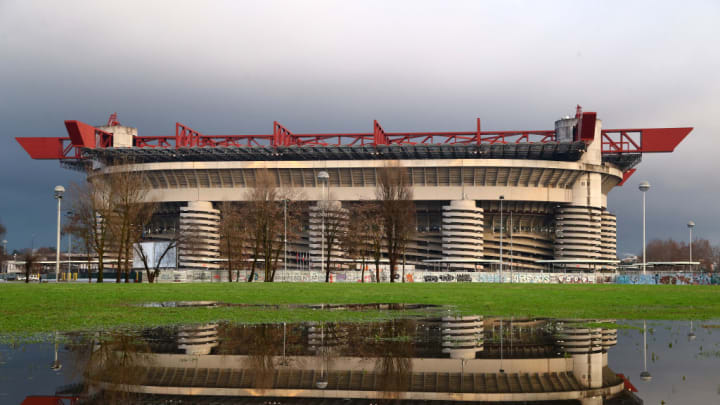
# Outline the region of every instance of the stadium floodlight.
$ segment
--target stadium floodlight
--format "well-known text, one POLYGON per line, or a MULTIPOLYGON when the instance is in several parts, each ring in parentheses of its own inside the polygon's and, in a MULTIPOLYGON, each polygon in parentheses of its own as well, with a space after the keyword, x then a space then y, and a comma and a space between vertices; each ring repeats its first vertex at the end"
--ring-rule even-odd
MULTIPOLYGON (((689 229, 689 260, 691 263, 693 259, 692 256, 692 240, 693 242, 692 236, 692 232, 695 225, 694 221, 689 221, 687 225, 689 229)), ((690 265, 692 270, 692 262, 690 265)))

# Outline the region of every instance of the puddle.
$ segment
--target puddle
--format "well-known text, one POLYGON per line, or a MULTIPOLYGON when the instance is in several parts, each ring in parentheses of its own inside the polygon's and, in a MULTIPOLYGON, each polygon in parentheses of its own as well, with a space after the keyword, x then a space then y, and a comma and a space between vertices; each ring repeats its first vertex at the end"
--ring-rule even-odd
POLYGON ((262 304, 228 303, 217 301, 169 301, 165 302, 152 302, 139 304, 140 307, 157 308, 199 307, 242 307, 266 309, 306 309, 350 311, 388 310, 392 311, 411 310, 438 309, 442 308, 441 306, 425 304, 385 303, 349 304, 282 304, 274 305, 262 304))
MULTIPOLYGON (((439 314, 369 323, 319 322, 244 325, 220 323, 85 333, 58 333, 53 341, 19 346, 0 345, 0 403, 18 404, 31 395, 89 404, 135 403, 148 404, 235 403, 258 404, 373 404, 385 402, 417 404, 477 402, 496 403, 638 404, 643 403, 719 403, 720 389, 717 372, 720 368, 720 335, 716 328, 688 322, 618 322, 629 329, 614 329, 604 320, 559 320, 535 318, 506 318, 482 316, 443 316, 439 314)), ((384 304, 354 306, 317 306, 321 310, 382 310, 427 308, 423 306, 384 304)), ((217 302, 174 302, 169 307, 225 305, 217 302)))

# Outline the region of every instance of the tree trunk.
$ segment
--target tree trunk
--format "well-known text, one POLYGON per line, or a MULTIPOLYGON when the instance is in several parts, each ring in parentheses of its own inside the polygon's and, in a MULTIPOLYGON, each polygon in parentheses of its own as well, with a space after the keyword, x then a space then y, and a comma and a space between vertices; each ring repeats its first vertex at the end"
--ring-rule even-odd
POLYGON ((327 249, 326 266, 326 275, 325 282, 329 284, 329 276, 331 268, 331 254, 332 252, 331 245, 328 245, 327 249))
POLYGON ((364 283, 364 279, 365 267, 365 258, 363 255, 362 259, 361 276, 361 283, 364 283))
POLYGON ((122 264, 122 255, 121 251, 122 247, 121 248, 118 252, 116 260, 116 283, 120 283, 121 282, 122 264))
POLYGON ((375 258, 376 270, 376 282, 379 283, 380 283, 380 258, 378 257, 375 258))
POLYGON ((231 282, 232 282, 232 261, 230 257, 230 255, 228 252, 228 279, 229 277, 228 281, 231 282))
POLYGON ((247 282, 252 282, 254 277, 256 265, 257 260, 256 257, 253 257, 253 263, 252 261, 251 271, 249 276, 247 282))
MULTIPOLYGON (((96 281, 96 283, 103 283, 104 277, 103 279, 104 265, 103 255, 101 254, 99 255, 98 256, 98 277, 96 281)), ((88 268, 88 272, 90 273, 90 268, 88 268)))
POLYGON ((132 270, 132 264, 131 257, 132 247, 129 240, 127 242, 126 240, 125 253, 124 263, 125 271, 125 283, 128 283, 131 270, 132 270))

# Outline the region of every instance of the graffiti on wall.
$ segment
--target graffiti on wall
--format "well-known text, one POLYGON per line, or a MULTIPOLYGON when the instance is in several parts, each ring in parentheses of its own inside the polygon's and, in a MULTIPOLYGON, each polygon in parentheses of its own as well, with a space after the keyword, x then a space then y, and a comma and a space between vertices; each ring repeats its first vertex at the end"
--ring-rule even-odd
MULTIPOLYGON (((566 284, 611 283, 617 284, 678 285, 720 285, 720 274, 670 272, 642 274, 545 273, 529 272, 504 272, 501 277, 499 272, 443 272, 406 269, 405 273, 396 274, 396 282, 427 283, 460 283, 471 282, 494 283, 566 284)), ((227 271, 219 270, 176 270, 161 272, 159 282, 227 282, 227 271)), ((318 271, 278 270, 275 276, 276 282, 325 282, 325 273, 318 271)), ((375 271, 367 271, 363 274, 359 271, 346 271, 344 272, 330 272, 330 282, 360 282, 373 283, 377 281, 375 271)), ((246 282, 250 272, 233 272, 232 281, 246 282)), ((380 282, 390 282, 389 269, 380 269, 380 282)), ((264 282, 264 273, 258 271, 253 278, 253 282, 264 282)))
POLYGON ((676 273, 667 273, 637 274, 620 274, 615 277, 615 283, 620 284, 637 284, 656 285, 660 284, 673 285, 720 285, 720 275, 703 273, 686 273, 678 272, 676 273))

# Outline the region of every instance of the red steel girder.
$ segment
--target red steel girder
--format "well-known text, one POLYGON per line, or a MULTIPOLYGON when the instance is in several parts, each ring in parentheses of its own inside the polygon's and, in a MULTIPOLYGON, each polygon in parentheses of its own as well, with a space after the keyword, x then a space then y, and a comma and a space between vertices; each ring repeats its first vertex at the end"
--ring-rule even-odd
POLYGON ((680 128, 657 128, 635 129, 614 129, 602 130, 602 152, 607 154, 622 153, 653 153, 672 152, 677 146, 693 129, 692 127, 682 127, 680 128))
MULTIPOLYGON (((476 131, 426 132, 386 132, 377 121, 373 121, 373 133, 361 133, 295 134, 277 122, 273 122, 273 133, 257 135, 207 135, 177 122, 174 136, 135 136, 134 146, 140 148, 251 147, 323 146, 398 145, 479 144, 541 143, 556 142, 554 130, 528 131, 481 131, 479 118, 476 131)), ((113 134, 76 120, 67 120, 65 124, 70 138, 15 138, 33 159, 72 159, 81 158, 80 148, 101 148, 112 147, 113 134)), ((692 131, 691 127, 678 128, 608 129, 601 132, 602 154, 671 152, 692 131)), ((583 113, 581 127, 594 128, 594 113, 583 113)), ((581 137, 590 142, 591 132, 581 128, 581 137)))
POLYGON ((636 172, 636 170, 638 169, 634 168, 631 168, 623 172, 623 177, 621 181, 616 185, 621 186, 636 172))

